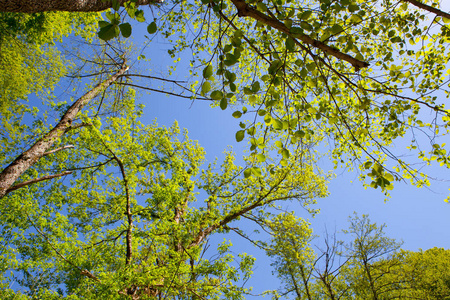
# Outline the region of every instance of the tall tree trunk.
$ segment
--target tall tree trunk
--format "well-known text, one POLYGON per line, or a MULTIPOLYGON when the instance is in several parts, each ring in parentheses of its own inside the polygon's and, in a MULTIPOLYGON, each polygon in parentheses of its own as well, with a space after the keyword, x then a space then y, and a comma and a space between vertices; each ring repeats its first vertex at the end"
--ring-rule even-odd
POLYGON ((109 86, 128 70, 128 68, 125 61, 120 70, 119 70, 109 78, 101 82, 96 86, 76 101, 67 111, 55 127, 41 138, 32 146, 26 151, 20 155, 8 166, 0 173, 0 199, 7 194, 8 190, 12 187, 14 183, 24 172, 38 161, 54 143, 58 139, 61 137, 70 126, 73 120, 84 106, 106 88, 109 86))
MULTIPOLYGON (((102 11, 112 7, 112 0, 0 0, 0 12, 13 12, 30 13, 50 11, 60 11, 83 12, 89 12, 102 11)), ((136 5, 147 5, 164 2, 163 0, 136 0, 136 5)), ((121 5, 128 0, 117 0, 121 5)))

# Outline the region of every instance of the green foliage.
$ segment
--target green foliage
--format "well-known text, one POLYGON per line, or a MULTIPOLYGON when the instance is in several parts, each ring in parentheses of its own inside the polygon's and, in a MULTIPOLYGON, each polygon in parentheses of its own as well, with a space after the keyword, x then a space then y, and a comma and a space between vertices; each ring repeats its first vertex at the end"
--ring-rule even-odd
MULTIPOLYGON (((418 253, 397 252, 400 244, 384 236, 383 228, 370 223, 367 217, 353 218, 347 234, 354 236, 351 244, 326 243, 326 250, 315 254, 310 245, 312 236, 308 223, 290 213, 272 215, 281 201, 296 199, 311 212, 316 212, 307 205, 326 195, 326 177, 315 167, 316 155, 312 146, 329 141, 334 165, 358 166, 367 185, 389 193, 394 181, 404 177, 418 186, 429 184, 427 177, 393 150, 396 142, 415 137, 407 148, 427 164, 436 161, 442 166, 450 167, 448 151, 439 138, 447 133, 450 115, 440 97, 447 96, 445 75, 450 55, 447 47, 450 31, 437 17, 428 25, 423 11, 385 1, 267 1, 203 1, 174 1, 170 12, 157 15, 147 26, 147 33, 161 35, 174 45, 169 54, 174 58, 187 48, 193 51, 191 75, 201 75, 196 88, 201 97, 211 100, 222 109, 233 107, 233 117, 252 121, 242 121, 235 137, 237 142, 248 141, 250 150, 243 166, 236 165, 234 155, 228 151, 222 164, 212 163, 203 168, 204 151, 175 125, 169 128, 140 124, 141 109, 135 107, 133 91, 116 87, 115 99, 106 95, 90 104, 75 121, 76 125, 55 146, 74 145, 75 150, 59 151, 43 157, 21 177, 21 182, 61 171, 72 171, 71 179, 38 182, 11 193, 0 202, 1 257, 1 298, 83 299, 168 298, 242 299, 249 291, 239 284, 251 276, 254 257, 244 253, 235 255, 226 239, 207 255, 208 238, 233 231, 247 237, 239 226, 241 218, 248 218, 272 233, 273 237, 266 250, 288 293, 307 299, 381 299, 381 296, 448 298, 447 251, 437 249, 418 253), (344 262, 333 268, 335 257, 341 257, 344 262), (442 259, 444 267, 431 263, 434 259, 442 259), (430 148, 422 147, 426 139, 432 141, 430 148), (434 115, 429 119, 425 109, 430 109, 434 115), (21 287, 9 289, 12 281, 21 287)), ((0 162, 5 166, 21 151, 20 146, 30 143, 52 127, 48 116, 65 113, 66 103, 55 103, 37 119, 37 109, 24 104, 29 94, 51 90, 71 66, 54 44, 73 32, 89 40, 97 15, 54 12, 30 15, 1 14, 0 112, 2 116, 0 162), (32 116, 34 124, 24 125, 24 116, 32 116)), ((112 10, 99 22, 98 38, 105 40, 132 36, 132 27, 127 17, 145 23, 144 11, 128 0, 121 9, 118 1, 112 1, 112 10)), ((112 66, 127 55, 114 46, 114 58, 104 52, 94 59, 99 76, 108 72, 103 57, 110 56, 112 66)))
POLYGON ((178 297, 183 299, 198 295, 210 299, 242 299, 248 290, 240 286, 239 282, 251 276, 254 257, 244 253, 235 256, 226 244, 219 245, 211 257, 204 255, 210 236, 228 232, 231 226, 242 234, 246 231, 238 229, 240 217, 250 217, 265 220, 270 209, 275 208, 280 201, 297 200, 306 207, 326 194, 325 181, 307 160, 308 154, 302 149, 292 149, 285 167, 274 159, 261 162, 252 156, 246 157, 246 167, 235 166, 233 153, 228 152, 220 165, 214 163, 204 167, 204 151, 174 124, 169 128, 141 124, 138 119, 143 113, 134 104, 131 90, 122 101, 123 106, 118 114, 104 119, 85 115, 80 119, 92 125, 69 131, 60 143, 76 145, 76 150, 60 151, 42 158, 27 175, 38 178, 50 170, 71 170, 73 178, 69 181, 42 182, 27 186, 8 195, 1 203, 0 210, 8 215, 0 224, 1 236, 5 237, 3 254, 5 282, 16 280, 20 285, 20 292, 30 297, 66 297, 70 299, 122 299, 127 294, 142 297, 178 297), (259 176, 244 176, 246 169, 259 176), (14 270, 10 276, 6 270, 14 270))
POLYGON ((46 89, 50 89, 67 73, 69 62, 63 57, 55 46, 55 42, 61 42, 63 37, 67 36, 73 32, 87 39, 92 37, 94 25, 98 14, 80 14, 61 12, 50 12, 31 14, 7 13, 0 13, 0 45, 2 50, 0 56, 1 61, 0 68, 0 95, 1 99, 0 110, 2 114, 8 113, 19 99, 25 99, 29 94, 41 92, 46 89))

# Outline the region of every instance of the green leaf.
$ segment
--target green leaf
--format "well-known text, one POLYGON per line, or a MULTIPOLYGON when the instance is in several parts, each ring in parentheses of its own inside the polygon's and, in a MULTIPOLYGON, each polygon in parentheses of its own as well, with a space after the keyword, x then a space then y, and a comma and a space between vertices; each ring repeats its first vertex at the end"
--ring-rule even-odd
POLYGON ((218 90, 213 91, 210 95, 210 98, 214 100, 220 100, 224 98, 223 96, 223 92, 218 90))
POLYGON ((303 28, 303 29, 308 31, 312 31, 313 29, 312 25, 307 22, 303 21, 300 24, 301 28, 303 28))
POLYGON ((236 142, 239 142, 243 140, 245 136, 245 130, 238 130, 240 131, 236 132, 236 142))
POLYGON ((355 24, 358 23, 362 22, 362 18, 358 15, 354 14, 356 15, 352 15, 349 19, 350 22, 355 24))
POLYGON ((258 154, 257 156, 257 160, 260 162, 264 162, 266 160, 266 156, 263 154, 258 154))
POLYGON ((344 30, 341 25, 337 24, 334 24, 331 28, 330 30, 333 35, 336 35, 342 32, 343 30, 344 32, 344 30))
POLYGON ((102 28, 106 26, 112 24, 106 21, 99 21, 98 23, 100 28, 102 28))
POLYGON ((355 4, 351 4, 348 6, 348 10, 351 12, 354 12, 358 10, 359 10, 359 5, 355 4))
POLYGON ((157 30, 157 26, 155 22, 151 22, 148 26, 147 28, 147 32, 150 34, 154 34, 157 30))
POLYGON ((98 37, 103 40, 107 41, 119 36, 120 31, 118 26, 116 25, 110 24, 101 28, 99 32, 98 33, 98 37))
POLYGON ((236 118, 240 118, 242 115, 243 114, 239 111, 236 111, 231 115, 236 118))
POLYGON ((394 181, 394 178, 392 174, 390 173, 385 173, 384 176, 384 178, 390 182, 394 181))
POLYGON ((135 14, 137 10, 136 9, 136 2, 130 1, 126 1, 128 2, 124 2, 124 5, 128 15, 133 19, 135 19, 135 14))
POLYGON ((259 81, 255 81, 252 85, 251 91, 253 92, 251 93, 257 93, 260 89, 260 85, 259 81))
POLYGON ((253 175, 257 177, 261 177, 261 169, 258 167, 254 167, 250 169, 252 170, 251 171, 253 175))
POLYGON ((305 11, 301 14, 300 19, 305 21, 309 19, 312 15, 312 11, 308 10, 309 11, 305 11))
POLYGON ((295 51, 295 42, 293 38, 292 37, 288 37, 285 44, 286 48, 289 52, 291 52, 295 51))
POLYGON ((128 23, 124 23, 119 25, 120 31, 123 37, 128 38, 130 35, 131 37, 132 29, 132 28, 130 24, 128 23))
POLYGON ((120 19, 120 17, 118 13, 116 13, 106 12, 105 15, 107 18, 108 19, 109 19, 112 24, 118 24, 120 19))
POLYGON ((213 69, 212 65, 208 65, 203 71, 203 76, 205 79, 209 79, 212 75, 213 73, 213 69))
POLYGON ((223 51, 225 53, 226 53, 232 50, 232 45, 230 44, 228 44, 224 46, 223 51))
POLYGON ((302 35, 304 35, 303 29, 299 27, 292 27, 290 30, 290 32, 294 37, 302 35))
POLYGON ((285 159, 288 159, 290 155, 290 151, 288 149, 284 148, 281 150, 282 157, 285 159))
POLYGON ((201 89, 201 93, 202 95, 206 95, 211 89, 211 85, 209 81, 205 81, 207 82, 204 82, 201 89))
POLYGON ((226 109, 228 104, 228 100, 225 98, 223 98, 220 102, 220 107, 223 111, 224 110, 226 109))
POLYGON ((144 11, 142 10, 136 10, 135 15, 136 20, 139 22, 145 22, 144 11))
POLYGON ((248 169, 244 170, 244 177, 247 178, 251 176, 252 172, 252 170, 251 169, 248 169))
POLYGON ((274 129, 278 130, 282 130, 283 129, 283 125, 282 121, 278 120, 279 119, 274 119, 272 124, 273 124, 274 129))
POLYGON ((368 161, 364 163, 364 168, 366 169, 370 169, 372 165, 372 161, 368 161))
POLYGON ((116 11, 118 11, 120 8, 120 2, 117 0, 113 0, 111 1, 112 3, 112 8, 116 11))

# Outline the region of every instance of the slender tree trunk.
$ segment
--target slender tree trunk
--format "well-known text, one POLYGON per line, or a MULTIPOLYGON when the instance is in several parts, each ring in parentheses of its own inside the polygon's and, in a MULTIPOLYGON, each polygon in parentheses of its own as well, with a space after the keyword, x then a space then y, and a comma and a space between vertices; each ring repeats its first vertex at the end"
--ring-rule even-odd
POLYGON ((56 140, 60 138, 70 126, 73 120, 84 106, 106 88, 112 84, 116 79, 127 71, 129 67, 124 62, 120 70, 109 78, 100 83, 76 101, 67 111, 55 127, 46 134, 25 152, 20 155, 8 166, 0 173, 0 198, 2 198, 12 187, 14 183, 22 174, 39 160, 48 150, 52 146, 56 140))
MULTIPOLYGON (((50 11, 60 11, 83 12, 89 12, 102 11, 112 7, 112 0, 0 0, 0 12, 13 12, 30 13, 50 11)), ((136 5, 149 5, 163 2, 163 0, 136 0, 136 5)), ((121 5, 128 0, 117 0, 121 5)))

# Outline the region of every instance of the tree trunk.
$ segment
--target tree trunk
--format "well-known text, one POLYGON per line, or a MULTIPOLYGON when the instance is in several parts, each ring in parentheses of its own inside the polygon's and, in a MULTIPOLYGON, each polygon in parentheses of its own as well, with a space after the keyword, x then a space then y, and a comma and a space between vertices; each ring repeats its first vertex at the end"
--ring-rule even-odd
POLYGON ((0 173, 0 198, 2 198, 12 187, 14 183, 22 174, 39 160, 54 143, 58 139, 64 134, 66 130, 70 127, 71 123, 80 111, 87 103, 93 99, 106 88, 112 84, 116 79, 127 71, 129 67, 124 62, 120 70, 110 77, 100 83, 76 101, 67 111, 55 127, 51 130, 26 151, 20 155, 8 166, 0 173))
MULTIPOLYGON (((32 13, 50 11, 60 11, 83 12, 91 12, 102 11, 112 7, 112 1, 108 0, 0 0, 0 12, 11 12, 32 13)), ((164 2, 163 0, 136 0, 136 5, 147 5, 164 2)), ((117 0, 121 5, 128 0, 117 0)))

